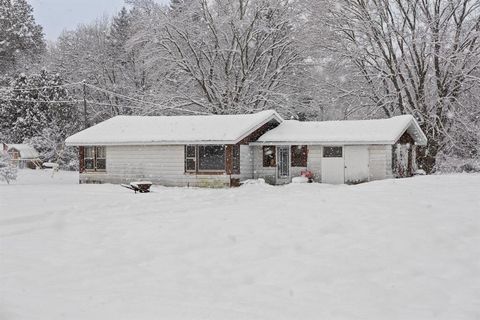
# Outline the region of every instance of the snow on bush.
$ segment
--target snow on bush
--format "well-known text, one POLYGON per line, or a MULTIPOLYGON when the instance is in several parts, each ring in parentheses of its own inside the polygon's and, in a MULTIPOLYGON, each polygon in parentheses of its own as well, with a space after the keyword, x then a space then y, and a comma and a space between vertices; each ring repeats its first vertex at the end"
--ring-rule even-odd
POLYGON ((480 172, 480 158, 463 158, 455 156, 447 155, 441 155, 437 158, 436 171, 442 173, 467 172, 480 172))
POLYGON ((12 181, 16 180, 17 174, 17 167, 11 163, 11 161, 10 157, 7 152, 3 151, 1 152, 0 153, 0 181, 6 181, 8 185, 9 184, 11 180, 12 181))

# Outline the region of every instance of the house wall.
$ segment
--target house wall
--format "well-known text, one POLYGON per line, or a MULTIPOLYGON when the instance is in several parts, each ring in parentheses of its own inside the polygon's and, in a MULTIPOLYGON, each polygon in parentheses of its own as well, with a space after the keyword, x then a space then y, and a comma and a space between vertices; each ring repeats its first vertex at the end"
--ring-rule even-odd
MULTIPOLYGON (((173 146, 109 146, 105 149, 107 154, 106 167, 106 172, 85 172, 80 174, 80 183, 128 183, 135 180, 148 180, 154 183, 169 186, 230 186, 230 178, 244 180, 254 178, 264 178, 268 183, 276 184, 276 167, 263 167, 263 152, 261 146, 240 145, 240 175, 214 174, 189 174, 184 172, 184 145, 178 145, 173 146)), ((369 180, 378 180, 392 177, 392 145, 371 145, 366 147, 369 153, 369 180)), ((302 170, 310 170, 314 175, 314 181, 321 182, 322 156, 322 145, 308 145, 308 152, 307 167, 290 167, 291 177, 299 176, 302 170)))
POLYGON ((392 145, 369 145, 369 181, 392 178, 392 145))
MULTIPOLYGON (((290 182, 292 177, 300 176, 301 171, 307 170, 311 170, 314 175, 314 181, 319 182, 321 181, 321 168, 322 146, 318 145, 309 145, 308 148, 307 167, 290 167, 290 182)), ((276 167, 263 167, 263 150, 262 146, 251 146, 253 154, 254 179, 262 178, 266 180, 266 182, 273 184, 277 184, 276 172, 276 167)))
POLYGON ((243 182, 243 180, 252 179, 254 170, 253 163, 253 148, 247 145, 240 145, 240 178, 243 182))
POLYGON ((253 174, 252 160, 248 146, 241 146, 240 155, 240 175, 212 174, 192 174, 184 172, 184 145, 176 145, 172 146, 106 146, 106 172, 84 172, 80 174, 80 183, 128 183, 135 180, 148 180, 156 184, 168 186, 202 186, 209 187, 230 186, 230 178, 237 178, 244 179, 251 178, 253 174))
POLYGON ((276 183, 276 167, 263 167, 263 150, 262 146, 251 146, 253 155, 253 159, 254 179, 264 178, 267 183, 274 184, 276 183))
MULTIPOLYGON (((368 168, 358 168, 358 170, 367 171, 368 175, 367 179, 371 181, 389 178, 392 178, 392 145, 365 145, 364 148, 368 150, 368 168)), ((322 155, 323 147, 320 145, 308 145, 308 154, 307 167, 290 167, 291 178, 297 176, 299 176, 302 170, 310 170, 314 175, 314 182, 321 182, 322 180, 321 172, 322 168, 322 155)), ((269 183, 276 184, 276 167, 263 167, 263 155, 262 146, 252 146, 253 153, 254 179, 263 178, 269 183)), ((344 146, 344 153, 346 148, 350 146, 344 146)))
POLYGON ((319 145, 310 145, 309 144, 308 149, 307 169, 311 171, 314 175, 314 181, 317 182, 321 182, 322 157, 323 148, 319 145))

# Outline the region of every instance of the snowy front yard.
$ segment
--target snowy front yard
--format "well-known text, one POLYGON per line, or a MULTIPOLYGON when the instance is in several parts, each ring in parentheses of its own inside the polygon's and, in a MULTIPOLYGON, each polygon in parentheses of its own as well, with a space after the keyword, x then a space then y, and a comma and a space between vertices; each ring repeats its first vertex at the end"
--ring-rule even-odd
POLYGON ((14 185, 0 184, 0 319, 312 319, 480 319, 480 175, 458 175, 432 176, 374 182, 355 186, 334 186, 315 184, 299 184, 280 187, 253 185, 223 190, 154 187, 151 194, 137 194, 115 185, 77 185, 75 173, 60 173, 51 178, 47 172, 23 171, 14 185))

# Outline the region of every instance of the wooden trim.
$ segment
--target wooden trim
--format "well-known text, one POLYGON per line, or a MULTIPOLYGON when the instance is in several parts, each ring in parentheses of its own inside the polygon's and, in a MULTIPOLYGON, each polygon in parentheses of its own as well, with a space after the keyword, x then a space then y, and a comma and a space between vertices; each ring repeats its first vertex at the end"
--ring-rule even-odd
POLYGON ((415 144, 415 141, 407 131, 406 130, 398 140, 396 143, 403 144, 411 144, 411 145, 415 144))
POLYGON ((237 145, 233 145, 232 158, 233 156, 232 173, 235 174, 240 174, 241 172, 241 148, 240 144, 235 144, 237 145), (237 167, 235 166, 236 164, 237 166, 237 167))
POLYGON ((84 155, 85 155, 84 150, 84 146, 80 146, 79 149, 79 173, 81 173, 85 172, 85 168, 84 155))
POLYGON ((268 131, 278 126, 280 124, 275 120, 271 120, 260 127, 238 142, 239 145, 246 145, 250 143, 250 142, 257 141, 259 137, 260 137, 268 131))
POLYGON ((226 174, 230 175, 233 174, 233 145, 226 145, 225 148, 225 170, 226 174))
POLYGON ((202 171, 198 172, 186 172, 183 174, 188 175, 226 175, 226 172, 224 171, 210 171, 212 172, 205 171, 202 171))

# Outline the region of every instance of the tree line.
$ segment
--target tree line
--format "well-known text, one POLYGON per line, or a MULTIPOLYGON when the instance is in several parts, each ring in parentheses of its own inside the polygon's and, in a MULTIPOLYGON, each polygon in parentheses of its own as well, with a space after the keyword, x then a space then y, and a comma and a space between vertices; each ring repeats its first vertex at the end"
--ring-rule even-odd
POLYGON ((65 136, 84 128, 83 100, 87 101, 86 116, 90 125, 120 114, 152 115, 248 113, 274 108, 287 119, 314 120, 384 118, 407 113, 414 115, 427 135, 429 142, 418 154, 418 161, 427 172, 433 172, 451 158, 461 162, 478 161, 480 148, 480 2, 473 0, 173 0, 167 7, 152 0, 128 0, 124 8, 112 17, 105 17, 62 33, 55 42, 47 44, 26 0, 0 0, 0 93, 1 139, 16 142, 28 141, 42 147, 47 158, 69 162, 73 156, 62 147, 65 136))

